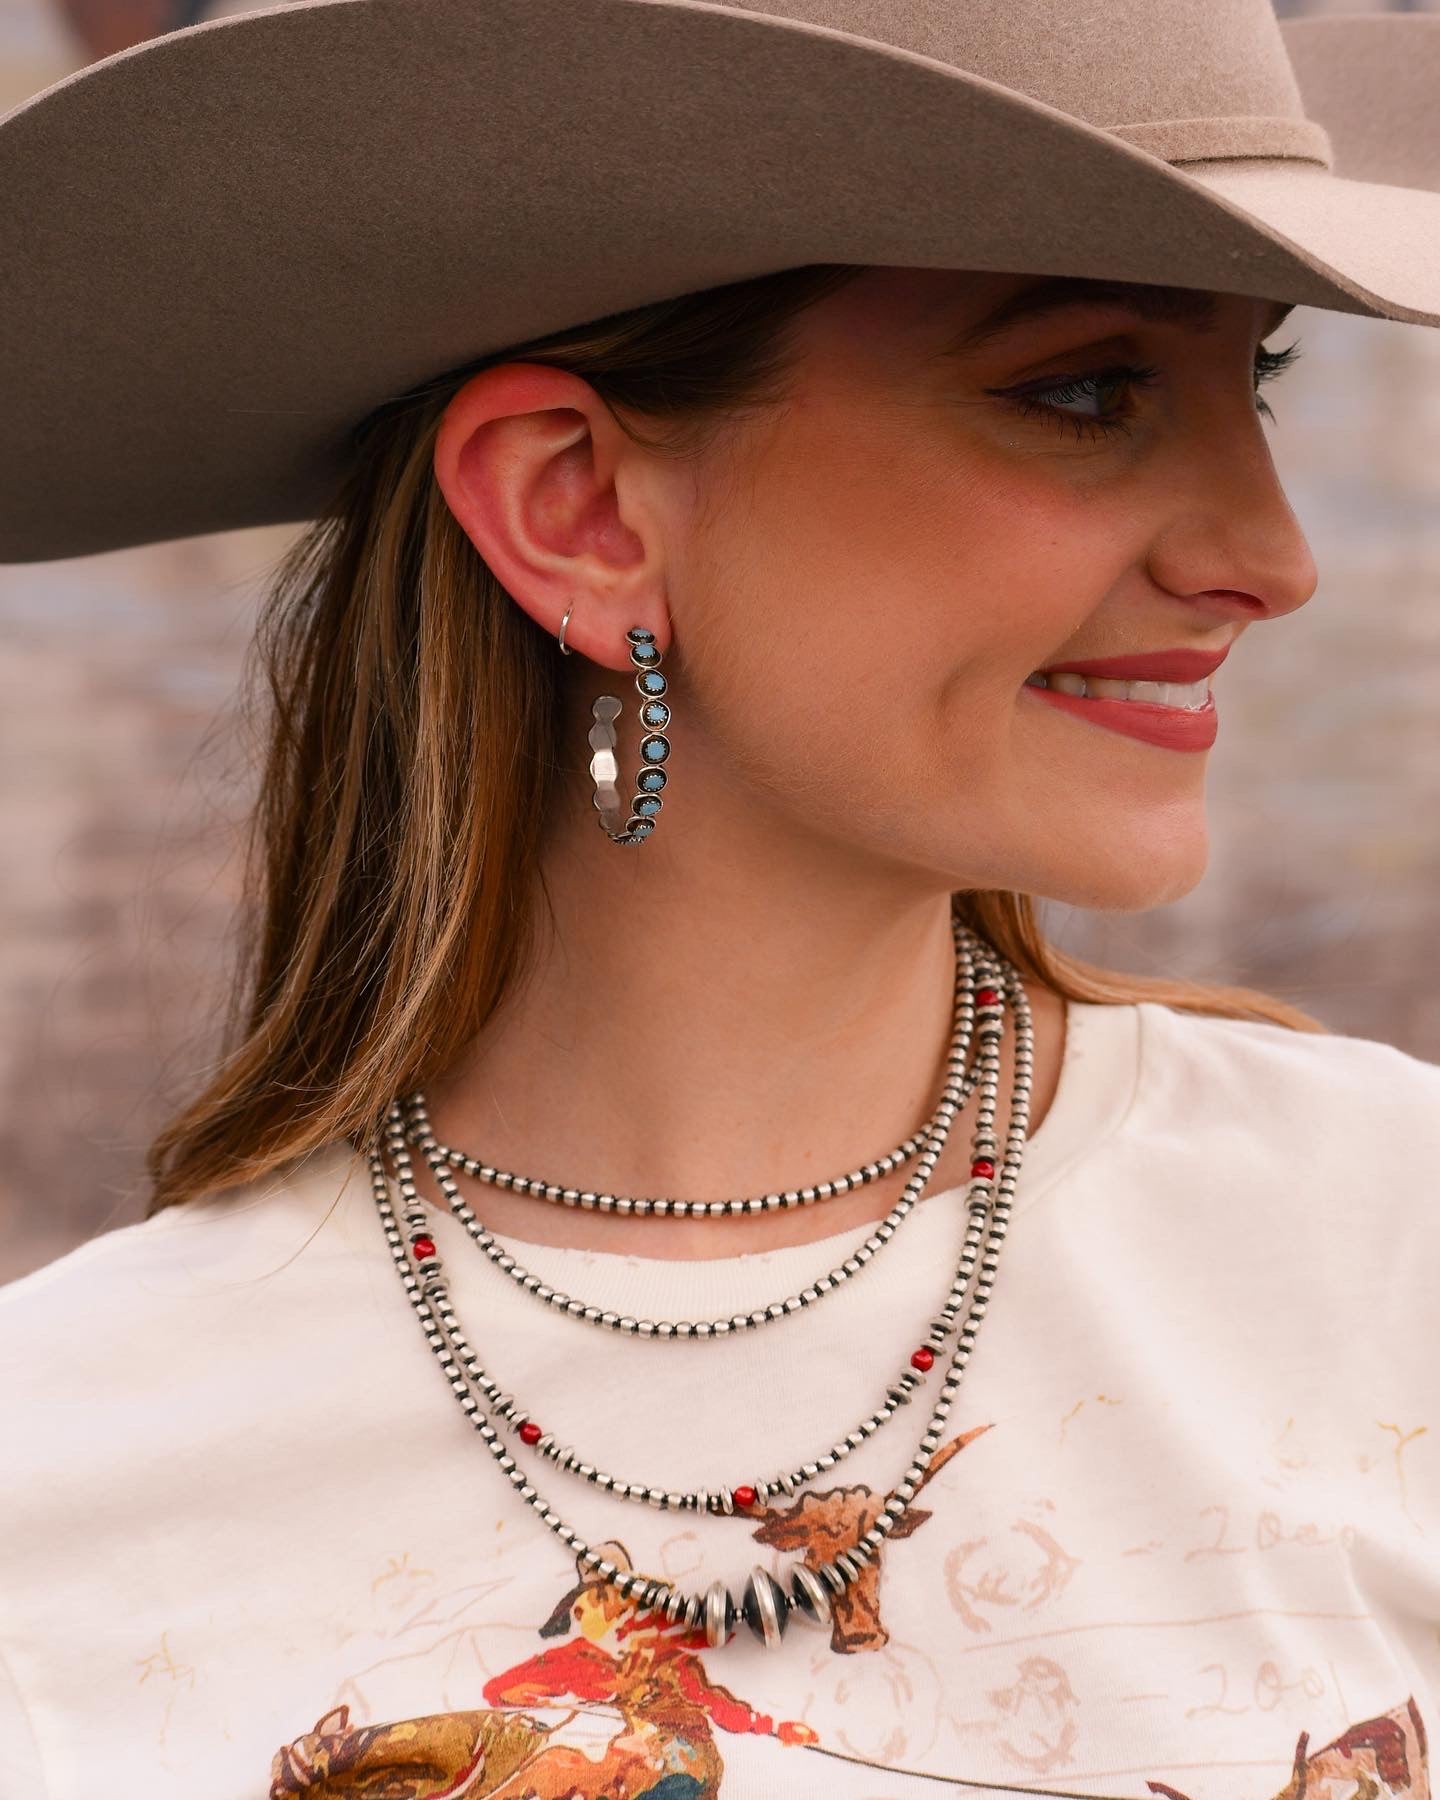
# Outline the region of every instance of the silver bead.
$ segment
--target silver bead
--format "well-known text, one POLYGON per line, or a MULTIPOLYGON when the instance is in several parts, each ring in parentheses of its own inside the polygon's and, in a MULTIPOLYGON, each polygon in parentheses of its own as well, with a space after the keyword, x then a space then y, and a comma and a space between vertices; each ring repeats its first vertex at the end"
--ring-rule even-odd
POLYGON ((816 1573, 835 1596, 844 1593, 848 1584, 846 1579, 831 1562, 823 1562, 816 1573))
POLYGON ((741 1606, 741 1613, 754 1634, 768 1650, 778 1647, 783 1638, 788 1622, 789 1604, 783 1588, 764 1567, 756 1565, 747 1582, 741 1606))
POLYGON ((823 1582, 807 1565, 799 1564, 792 1571, 792 1596, 795 1608, 805 1620, 819 1627, 829 1628, 833 1615, 830 1597, 823 1582))
POLYGON ((737 1616, 737 1609, 733 1598, 723 1583, 717 1580, 707 1590, 704 1603, 704 1621, 707 1642, 712 1649, 721 1648, 732 1634, 737 1616))

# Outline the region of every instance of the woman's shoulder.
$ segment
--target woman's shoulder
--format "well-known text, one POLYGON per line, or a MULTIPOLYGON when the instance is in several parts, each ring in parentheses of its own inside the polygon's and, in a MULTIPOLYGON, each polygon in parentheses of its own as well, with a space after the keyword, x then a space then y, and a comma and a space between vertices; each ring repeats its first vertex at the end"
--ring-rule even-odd
POLYGON ((1152 1041, 1152 1048, 1174 1056, 1265 1071, 1277 1078, 1322 1083, 1342 1075, 1387 1078, 1414 1086, 1418 1092, 1440 1092, 1440 1063, 1403 1049, 1389 1041, 1339 1030, 1304 1031, 1274 1021, 1198 1012, 1148 1000, 1135 1003, 1143 1031, 1152 1041))
POLYGON ((315 1151, 268 1175, 101 1232, 33 1270, 0 1286, 0 1392, 33 1389, 40 1377, 39 1360, 79 1334, 90 1351, 114 1365, 163 1354, 184 1356, 187 1346, 173 1337, 178 1326, 192 1334, 198 1321, 208 1316, 212 1324, 248 1315, 253 1321, 294 1291, 282 1277, 304 1251, 304 1277, 308 1280, 322 1261, 345 1253, 357 1171, 350 1146, 337 1143, 315 1151))
POLYGON ((1276 1022, 1197 1013, 1153 1001, 1136 1002, 1141 1072, 1139 1095, 1148 1111, 1186 1115, 1215 1141, 1229 1132, 1246 1132, 1298 1147, 1318 1148, 1343 1143, 1364 1150, 1369 1167, 1388 1156, 1432 1171, 1440 1154, 1440 1064, 1378 1039, 1336 1031, 1303 1031, 1276 1022))

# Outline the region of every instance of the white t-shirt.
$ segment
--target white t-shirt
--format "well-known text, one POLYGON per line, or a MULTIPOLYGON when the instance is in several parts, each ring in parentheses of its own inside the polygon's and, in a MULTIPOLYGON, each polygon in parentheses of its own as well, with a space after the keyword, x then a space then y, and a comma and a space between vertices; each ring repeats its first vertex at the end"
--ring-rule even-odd
MULTIPOLYGON (((717 1651, 611 1604, 506 1483, 445 1384, 384 1245, 364 1163, 340 1143, 295 1172, 107 1233, 0 1291, 0 1794, 7 1800, 349 1800, 579 1796, 589 1800, 909 1800, 989 1782, 1007 1791, 1216 1800, 1429 1795, 1426 1737, 1440 1726, 1440 1069, 1381 1043, 1187 1015, 1147 1003, 1071 1006, 1060 1087, 1028 1150, 990 1305, 945 1434, 959 1446, 925 1488, 835 1637, 797 1620, 772 1652, 745 1628, 717 1651)), ((459 1318, 487 1368, 570 1443, 624 1478, 714 1487, 806 1461, 879 1401, 947 1289, 965 1222, 961 1187, 931 1195, 863 1276, 797 1316, 716 1343, 636 1341, 562 1317, 517 1290, 443 1210, 434 1223, 459 1318)), ((737 1590, 755 1562, 779 1572, 891 1490, 922 1431, 929 1388, 832 1474, 758 1523, 628 1505, 537 1459, 536 1485, 581 1535, 692 1591, 718 1575, 737 1590)), ((524 1259, 544 1280, 636 1316, 714 1317, 803 1287, 864 1233, 801 1247, 691 1264, 526 1245, 524 1259)), ((488 1189, 460 1179, 479 1215, 488 1189)))

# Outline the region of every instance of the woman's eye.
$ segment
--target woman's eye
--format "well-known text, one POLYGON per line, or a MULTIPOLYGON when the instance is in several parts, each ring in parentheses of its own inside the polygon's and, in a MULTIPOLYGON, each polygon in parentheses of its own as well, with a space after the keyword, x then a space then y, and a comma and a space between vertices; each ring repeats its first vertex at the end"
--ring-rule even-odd
POLYGON ((1158 368, 1118 364, 1018 390, 999 390, 1023 415, 1038 417, 1056 423, 1062 430, 1071 426, 1077 438, 1129 431, 1133 416, 1132 390, 1152 384, 1159 376, 1158 368), (1111 410, 1117 401, 1124 403, 1122 411, 1111 410), (1078 404, 1084 411, 1067 410, 1078 404))
MULTIPOLYGON (((1019 389, 987 389, 1007 401, 1025 416, 1035 417, 1072 431, 1078 439, 1130 432, 1136 410, 1134 393, 1153 384, 1161 374, 1157 366, 1114 364, 1019 389)), ((1289 368, 1300 355, 1299 340, 1283 351, 1258 350, 1254 369, 1258 411, 1265 417, 1275 418, 1264 398, 1258 398, 1260 386, 1289 368)))

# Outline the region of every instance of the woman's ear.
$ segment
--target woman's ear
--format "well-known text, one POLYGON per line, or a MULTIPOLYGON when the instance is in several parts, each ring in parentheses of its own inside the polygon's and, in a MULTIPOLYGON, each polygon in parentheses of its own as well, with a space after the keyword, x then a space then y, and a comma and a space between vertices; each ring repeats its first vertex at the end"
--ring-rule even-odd
POLYGON ((480 371, 457 389, 441 418, 434 449, 433 470, 451 512, 496 578, 521 607, 551 635, 557 635, 566 609, 573 606, 565 646, 604 667, 627 672, 630 666, 625 631, 640 624, 653 631, 662 651, 669 642, 660 523, 646 504, 647 486, 640 477, 646 453, 626 435, 594 388, 580 377, 542 363, 509 362, 480 371))

